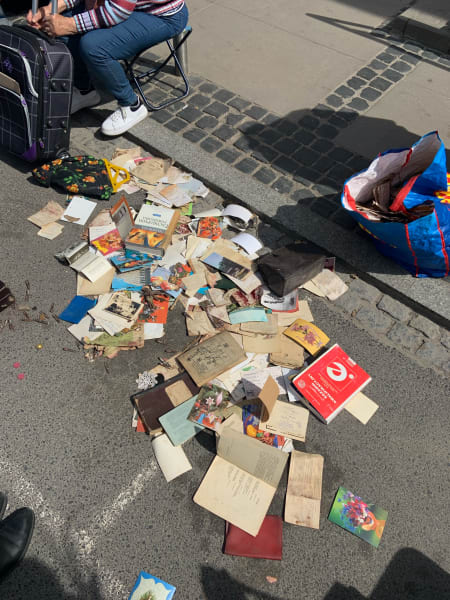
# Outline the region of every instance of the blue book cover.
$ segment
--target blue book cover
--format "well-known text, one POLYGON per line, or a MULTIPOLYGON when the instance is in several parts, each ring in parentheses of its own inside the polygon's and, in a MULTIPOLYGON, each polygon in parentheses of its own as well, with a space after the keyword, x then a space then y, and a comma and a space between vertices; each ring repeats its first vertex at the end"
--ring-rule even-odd
POLYGON ((176 588, 154 576, 142 571, 141 571, 134 587, 130 595, 128 600, 171 600, 175 594, 176 588))
POLYGON ((131 271, 139 269, 145 266, 150 266, 153 262, 154 257, 153 257, 135 252, 125 252, 117 256, 111 257, 110 260, 115 267, 122 273, 131 271))
POLYGON ((83 296, 75 296, 66 308, 59 314, 59 318, 63 320, 74 324, 78 324, 91 308, 95 306, 97 300, 91 300, 83 296))

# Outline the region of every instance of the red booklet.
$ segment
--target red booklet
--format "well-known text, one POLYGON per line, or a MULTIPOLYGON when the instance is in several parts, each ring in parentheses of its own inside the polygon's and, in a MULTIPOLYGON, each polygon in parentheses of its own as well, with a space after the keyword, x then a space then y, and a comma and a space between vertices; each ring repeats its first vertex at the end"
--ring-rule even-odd
POLYGON ((371 377, 342 350, 339 345, 335 344, 301 373, 293 379, 292 383, 301 396, 307 407, 322 420, 327 423, 332 421, 354 395, 360 391, 371 381, 371 377))
POLYGON ((282 533, 283 523, 281 517, 273 515, 267 515, 262 524, 259 532, 256 537, 245 532, 241 529, 227 522, 224 547, 223 552, 226 554, 245 557, 278 560, 282 560, 282 533))

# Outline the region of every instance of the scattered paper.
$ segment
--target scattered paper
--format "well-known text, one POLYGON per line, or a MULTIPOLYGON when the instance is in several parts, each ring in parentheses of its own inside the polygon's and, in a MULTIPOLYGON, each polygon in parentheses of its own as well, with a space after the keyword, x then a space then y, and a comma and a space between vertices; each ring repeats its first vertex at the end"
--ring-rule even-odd
POLYGON ((293 450, 291 454, 288 483, 286 497, 284 520, 289 523, 315 529, 319 529, 320 521, 320 507, 322 491, 322 479, 324 459, 321 455, 315 454, 309 454, 293 450))
POLYGON ((238 245, 244 249, 249 255, 255 253, 263 247, 260 241, 255 237, 250 234, 241 232, 237 235, 231 239, 232 242, 238 245))
POLYGON ((169 482, 188 471, 192 469, 191 463, 189 461, 181 446, 174 446, 171 442, 166 434, 161 434, 154 438, 152 442, 153 451, 156 459, 167 482, 169 482))
POLYGON ((253 321, 264 322, 268 321, 265 309, 256 307, 249 307, 247 308, 240 308, 233 311, 229 313, 229 316, 231 324, 245 323, 253 321))
POLYGON ((59 223, 53 222, 46 225, 41 228, 37 235, 43 237, 47 239, 52 240, 59 236, 62 232, 65 226, 59 223))
POLYGON ((376 403, 369 398, 364 394, 364 393, 360 392, 348 401, 344 408, 362 423, 363 423, 365 426, 375 413, 379 407, 376 403))
POLYGON ((253 216, 251 212, 245 208, 239 205, 234 204, 230 204, 222 211, 222 216, 231 218, 231 222, 237 229, 244 230, 248 225, 253 216))
POLYGON ((73 196, 72 199, 61 218, 63 221, 72 222, 81 225, 85 225, 90 216, 95 208, 97 203, 87 199, 87 198, 80 196, 73 196))
POLYGON ((321 273, 312 278, 311 282, 319 288, 326 296, 330 301, 334 301, 342 295, 348 290, 348 286, 344 283, 337 274, 328 269, 324 269, 321 273))
POLYGON ((48 225, 57 221, 63 216, 65 209, 58 204, 57 202, 53 201, 49 201, 41 210, 27 218, 28 220, 39 227, 43 228, 48 225))

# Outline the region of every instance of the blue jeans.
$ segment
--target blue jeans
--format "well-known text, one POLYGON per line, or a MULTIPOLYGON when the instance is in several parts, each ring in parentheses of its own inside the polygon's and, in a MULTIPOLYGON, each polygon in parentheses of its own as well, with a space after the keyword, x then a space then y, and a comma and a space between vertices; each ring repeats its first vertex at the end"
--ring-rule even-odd
POLYGON ((120 106, 129 106, 136 103, 137 97, 119 61, 130 58, 144 50, 169 39, 181 33, 187 25, 188 17, 188 11, 186 5, 182 9, 172 16, 157 16, 141 11, 133 11, 129 18, 121 23, 110 28, 103 28, 72 36, 64 39, 74 58, 74 85, 80 89, 88 89, 92 82, 97 88, 108 92, 118 100, 120 106))

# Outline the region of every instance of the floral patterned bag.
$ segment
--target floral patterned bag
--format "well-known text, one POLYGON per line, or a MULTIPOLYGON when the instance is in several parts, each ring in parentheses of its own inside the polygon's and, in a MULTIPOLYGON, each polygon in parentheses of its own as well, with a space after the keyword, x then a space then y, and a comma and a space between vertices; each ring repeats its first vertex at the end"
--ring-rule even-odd
POLYGON ((76 194, 108 200, 113 192, 117 191, 122 184, 129 180, 129 173, 125 169, 111 164, 105 159, 97 159, 91 156, 76 156, 56 160, 45 164, 33 170, 32 174, 38 182, 46 187, 54 187, 62 189, 71 194, 76 194))

